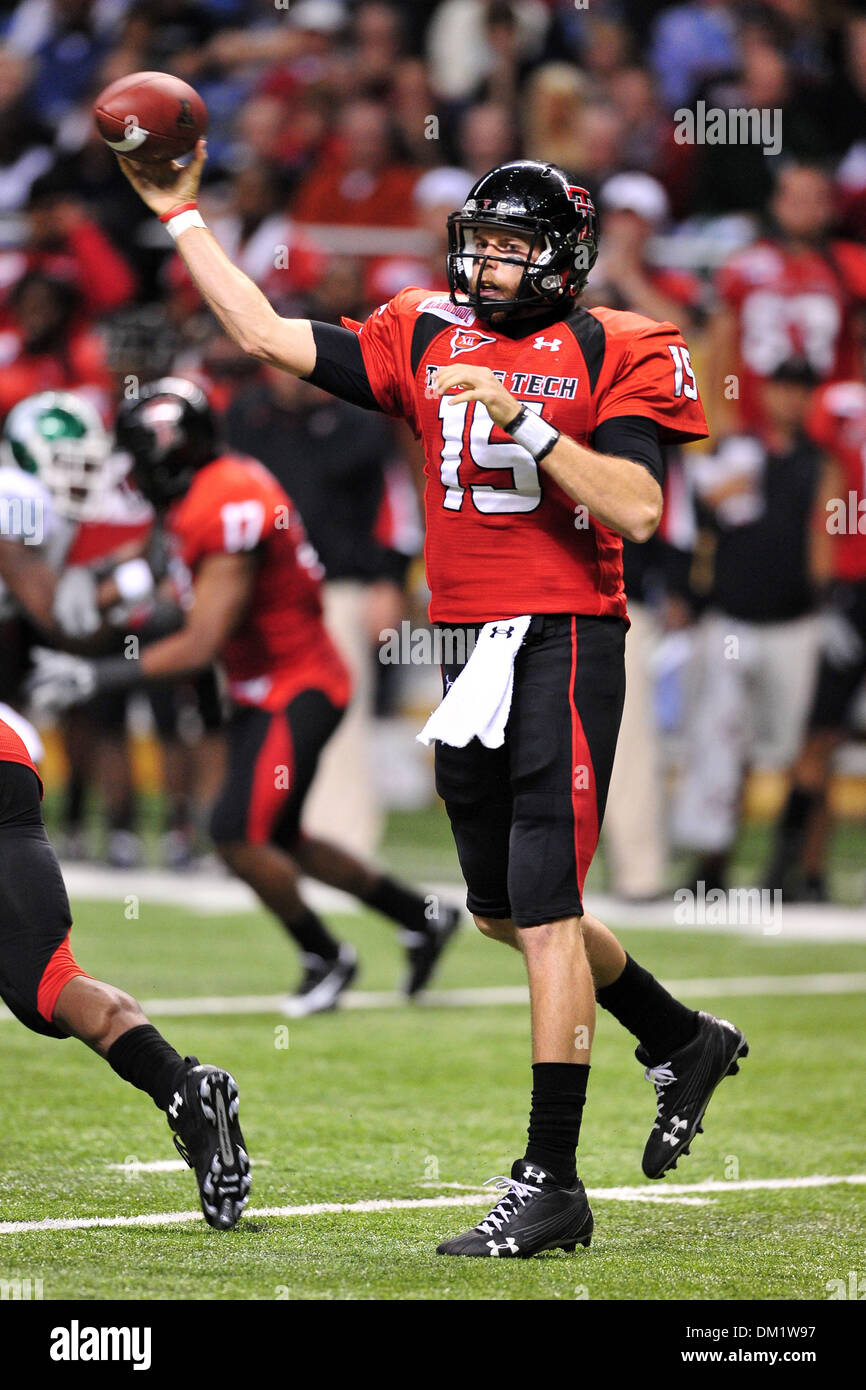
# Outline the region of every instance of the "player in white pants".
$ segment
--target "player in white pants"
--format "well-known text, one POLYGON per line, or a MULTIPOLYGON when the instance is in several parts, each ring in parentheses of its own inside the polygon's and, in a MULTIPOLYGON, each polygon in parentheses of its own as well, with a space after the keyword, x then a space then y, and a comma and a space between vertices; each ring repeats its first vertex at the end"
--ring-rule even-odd
POLYGON ((723 856, 732 848, 739 827, 741 798, 745 772, 760 748, 762 765, 778 769, 789 769, 800 746, 813 688, 817 657, 818 623, 813 614, 782 622, 750 623, 719 612, 709 612, 699 621, 692 670, 692 698, 683 753, 684 774, 674 802, 672 831, 674 842, 704 855, 723 856))

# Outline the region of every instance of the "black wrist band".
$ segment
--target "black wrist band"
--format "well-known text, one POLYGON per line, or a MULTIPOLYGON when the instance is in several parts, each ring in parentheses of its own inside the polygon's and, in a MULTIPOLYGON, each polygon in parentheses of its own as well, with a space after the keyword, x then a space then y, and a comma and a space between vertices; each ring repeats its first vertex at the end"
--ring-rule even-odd
POLYGON ((553 448, 560 438, 560 432, 537 413, 524 405, 516 417, 504 429, 521 447, 527 450, 536 462, 541 462, 553 448))
POLYGON ((553 432, 547 443, 538 451, 533 453, 536 463, 540 463, 552 450, 560 438, 560 432, 551 426, 553 432))
POLYGON ((92 663, 96 680, 96 693, 134 688, 144 681, 139 658, 128 658, 122 655, 98 658, 92 663))
POLYGON ((513 434, 514 429, 519 427, 524 421, 528 413, 525 404, 520 409, 512 421, 502 427, 505 432, 509 434, 513 434))

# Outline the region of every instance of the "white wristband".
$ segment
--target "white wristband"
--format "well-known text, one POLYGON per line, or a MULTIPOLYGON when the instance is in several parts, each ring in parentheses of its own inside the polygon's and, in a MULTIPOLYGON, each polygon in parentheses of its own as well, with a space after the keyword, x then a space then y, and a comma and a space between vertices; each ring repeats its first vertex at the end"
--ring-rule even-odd
POLYGON ((504 428, 520 446, 524 448, 538 461, 544 458, 555 445, 561 433, 554 427, 524 406, 512 423, 504 428))
POLYGON ((180 213, 170 219, 163 224, 174 240, 185 230, 191 227, 197 226, 205 228, 206 224, 200 213, 197 209, 191 209, 180 213))
POLYGON ((118 592, 123 600, 129 603, 134 603, 150 595, 154 587, 154 578, 148 562, 141 557, 123 563, 114 571, 113 576, 118 592))

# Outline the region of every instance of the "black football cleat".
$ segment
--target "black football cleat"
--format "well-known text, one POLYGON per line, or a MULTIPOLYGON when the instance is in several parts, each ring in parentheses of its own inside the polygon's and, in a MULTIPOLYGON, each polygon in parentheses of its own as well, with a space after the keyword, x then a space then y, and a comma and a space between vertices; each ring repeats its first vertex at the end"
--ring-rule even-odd
POLYGON ((412 932, 405 935, 407 952, 408 968, 403 987, 404 996, 408 999, 416 997, 428 983, 446 947, 459 928, 461 913, 458 908, 450 907, 442 909, 440 920, 431 923, 430 929, 424 934, 412 932))
POLYGON ((328 961, 312 956, 308 957, 304 976, 295 994, 286 999, 281 1008, 284 1015, 291 1018, 299 1018, 335 1008, 342 993, 349 988, 358 971, 357 953, 352 946, 342 943, 336 960, 328 961))
POLYGON ((502 1177, 489 1180, 504 1195, 484 1220, 471 1230, 439 1245, 436 1254, 476 1257, 509 1257, 528 1258, 543 1251, 560 1248, 572 1253, 577 1243, 589 1247, 593 1228, 593 1219, 582 1181, 578 1179, 572 1188, 563 1188, 544 1170, 522 1159, 513 1164, 510 1178, 502 1177))
POLYGON ((210 1065, 201 1065, 196 1057, 186 1057, 189 1067, 182 1088, 176 1092, 166 1114, 177 1150, 196 1174, 205 1220, 217 1230, 229 1230, 235 1226, 248 1202, 251 1183, 250 1162, 238 1122, 238 1089, 234 1078, 225 1070, 210 1065))
POLYGON ((674 1168, 680 1155, 688 1154, 691 1141, 702 1129, 701 1121, 714 1091, 724 1077, 738 1073, 738 1058, 748 1056, 749 1048, 744 1035, 730 1022, 700 1010, 698 1015, 699 1025, 695 1037, 672 1054, 670 1061, 655 1067, 648 1066, 649 1057, 640 1045, 634 1055, 646 1067, 645 1076, 656 1086, 657 1116, 643 1154, 642 1166, 645 1176, 652 1179, 661 1178, 669 1169, 674 1168))

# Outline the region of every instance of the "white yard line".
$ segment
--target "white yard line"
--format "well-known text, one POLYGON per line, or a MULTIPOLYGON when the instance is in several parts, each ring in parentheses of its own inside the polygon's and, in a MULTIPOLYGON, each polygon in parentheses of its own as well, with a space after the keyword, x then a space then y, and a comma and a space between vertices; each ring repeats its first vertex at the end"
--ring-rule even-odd
MULTIPOLYGON (((201 915, 242 913, 260 910, 256 897, 244 883, 223 874, 221 868, 210 866, 200 872, 174 873, 158 869, 114 870, 101 865, 73 863, 62 866, 71 899, 115 901, 121 914, 127 895, 134 894, 146 903, 173 905, 201 915)), ((588 892, 587 908, 602 919, 622 927, 757 936, 767 940, 866 941, 866 908, 805 904, 782 905, 779 936, 765 934, 763 924, 696 925, 674 921, 675 904, 672 896, 658 902, 636 905, 612 895, 588 892)), ((318 883, 304 880, 304 892, 314 910, 353 914, 362 910, 356 899, 318 883)), ((465 888, 458 882, 425 884, 449 903, 464 904, 465 888)))
MULTIPOLYGON (((800 1189, 844 1185, 866 1185, 866 1173, 836 1176, 814 1175, 798 1177, 771 1179, 707 1180, 692 1184, 672 1183, 664 1182, 664 1191, 671 1194, 725 1192, 733 1190, 743 1191, 800 1189)), ((617 1191, 621 1193, 643 1191, 642 1188, 608 1189, 608 1194, 617 1191)))
POLYGON ((826 995, 866 992, 866 972, 838 972, 797 975, 758 975, 739 977, 700 978, 667 982, 667 988, 677 994, 689 994, 695 997, 710 997, 716 995, 730 997, 774 995, 826 995))
MULTIPOLYGON (((227 875, 218 867, 202 872, 175 873, 164 870, 146 868, 120 870, 92 864, 69 863, 61 865, 70 899, 116 902, 121 915, 128 895, 134 895, 147 904, 175 906, 200 915, 228 915, 261 910, 261 904, 251 889, 241 881, 227 875)), ((353 914, 361 910, 357 900, 337 890, 305 881, 305 893, 316 910, 353 914)), ((452 887, 452 894, 460 901, 461 891, 452 887)))
MULTIPOLYGON (((776 995, 828 995, 866 992, 866 972, 798 975, 762 975, 739 977, 700 978, 664 982, 672 993, 696 999, 776 995)), ((146 1013, 155 1016, 279 1013, 286 996, 282 995, 196 997, 145 1001, 142 1006, 146 1013)), ((413 1003, 412 1008, 466 1008, 529 1004, 528 989, 523 985, 442 990, 429 989, 413 1003)), ((340 1008, 352 1010, 392 1009, 406 1007, 406 1000, 396 992, 351 990, 341 997, 340 1008)))
POLYGON ((832 904, 781 903, 778 922, 768 931, 766 923, 760 920, 713 923, 711 917, 706 923, 677 920, 680 915, 672 894, 656 903, 633 904, 614 895, 590 893, 586 897, 586 908, 603 921, 622 928, 674 931, 702 935, 717 933, 758 938, 769 944, 774 942, 811 941, 829 942, 866 941, 866 906, 849 907, 832 904))
MULTIPOLYGON (((686 979, 663 982, 672 993, 694 999, 705 999, 759 996, 837 995, 866 992, 866 971, 800 975, 764 975, 686 979)), ((279 1014, 286 994, 267 995, 193 996, 183 998, 144 1000, 142 1006, 151 1017, 240 1015, 249 1014, 279 1014)), ((528 992, 525 985, 444 990, 429 990, 413 1004, 412 1008, 484 1007, 502 1005, 524 1005, 528 1003, 528 992)), ((388 991, 350 991, 341 998, 341 1008, 352 1010, 393 1009, 407 1007, 402 995, 388 991)), ((0 1021, 12 1019, 12 1015, 0 1005, 0 1021)))
MULTIPOLYGON (((185 1172, 189 1171, 189 1165, 182 1159, 169 1159, 150 1161, 140 1161, 133 1156, 122 1163, 112 1163, 105 1165, 108 1171, 122 1172, 128 1175, 185 1172)), ((269 1160, 259 1159, 252 1159, 251 1163, 255 1166, 271 1166, 269 1160)))
MULTIPOLYGON (((859 994, 866 992, 866 971, 800 975, 760 975, 740 977, 698 978, 663 982, 672 993, 698 999, 745 997, 859 994)), ((151 1017, 198 1016, 224 1016, 280 1013, 287 994, 266 995, 195 996, 141 1001, 144 1011, 151 1017)), ((428 991, 412 1004, 412 1008, 455 1008, 529 1004, 526 986, 504 986, 428 991)), ((387 991, 350 991, 341 998, 340 1007, 349 1010, 397 1009, 407 1007, 405 999, 398 993, 387 991)), ((0 1004, 0 1021, 10 1021, 14 1016, 0 1004)))
MULTIPOLYGON (((866 1174, 832 1176, 814 1175, 800 1178, 701 1182, 694 1184, 666 1184, 664 1192, 638 1187, 589 1188, 586 1193, 591 1199, 658 1204, 709 1205, 713 1201, 705 1194, 737 1191, 778 1190, 866 1184, 866 1174)), ((286 1218, 333 1214, 373 1213, 395 1210, 426 1210, 491 1205, 492 1197, 489 1189, 469 1195, 429 1197, 413 1199, 377 1199, 346 1203, 314 1203, 292 1206, 274 1206, 248 1209, 247 1218, 286 1218)), ((49 1218, 39 1221, 0 1221, 0 1235, 101 1228, 155 1227, 187 1223, 202 1219, 199 1211, 137 1214, 132 1216, 77 1218, 49 1218)))

